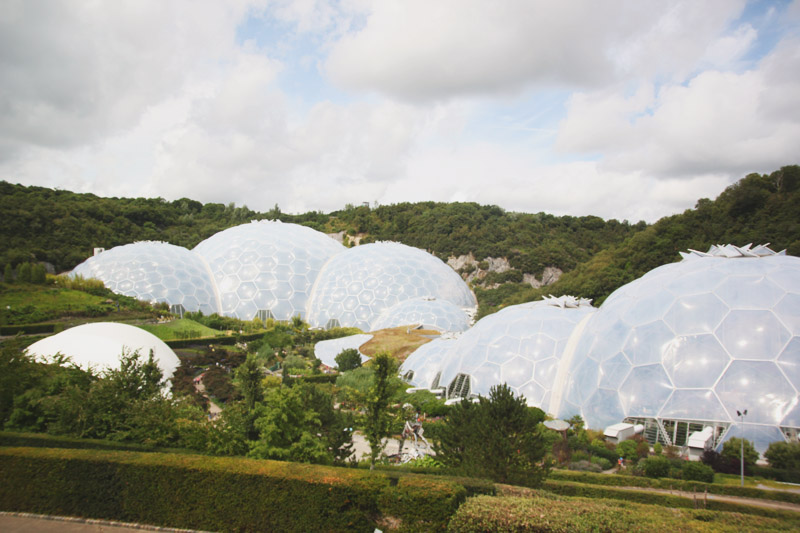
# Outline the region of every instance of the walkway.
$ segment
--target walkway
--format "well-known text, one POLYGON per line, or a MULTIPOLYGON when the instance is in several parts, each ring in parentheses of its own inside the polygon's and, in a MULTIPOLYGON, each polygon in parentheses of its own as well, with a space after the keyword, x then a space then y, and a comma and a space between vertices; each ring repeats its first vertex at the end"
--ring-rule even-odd
POLYGON ((145 531, 155 531, 171 533, 198 533, 191 530, 158 527, 140 524, 132 524, 103 520, 99 520, 65 517, 55 517, 25 513, 16 513, 0 512, 0 530, 4 533, 141 533, 145 531))

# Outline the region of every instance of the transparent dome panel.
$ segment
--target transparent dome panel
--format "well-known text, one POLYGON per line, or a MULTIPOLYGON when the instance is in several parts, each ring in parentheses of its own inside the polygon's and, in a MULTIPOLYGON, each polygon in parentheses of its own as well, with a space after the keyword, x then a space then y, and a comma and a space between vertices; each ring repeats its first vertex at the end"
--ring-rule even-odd
POLYGON ((734 419, 737 410, 748 409, 748 418, 752 423, 773 424, 779 424, 791 408, 797 397, 796 391, 789 383, 780 371, 775 363, 763 361, 733 361, 723 375, 715 389, 718 396, 728 411, 730 418, 734 419))
POLYGON ((730 357, 713 335, 692 335, 694 336, 676 337, 664 353, 663 364, 667 372, 677 387, 684 388, 702 388, 711 387, 715 384, 730 361, 730 357))
POLYGON ((714 393, 710 389, 700 390, 693 390, 679 389, 674 392, 661 409, 659 416, 663 418, 672 419, 704 420, 711 421, 723 421, 728 419, 728 414, 714 393))
POLYGON ((217 282, 222 299, 228 303, 224 307, 224 313, 245 320, 252 320, 251 311, 256 308, 264 309, 265 302, 273 302, 267 309, 279 320, 287 320, 295 316, 304 316, 308 298, 299 299, 294 297, 296 293, 306 295, 310 293, 312 285, 323 265, 329 258, 345 250, 343 246, 324 234, 300 225, 268 221, 259 221, 230 228, 216 234, 197 245, 193 250, 208 263, 217 282))

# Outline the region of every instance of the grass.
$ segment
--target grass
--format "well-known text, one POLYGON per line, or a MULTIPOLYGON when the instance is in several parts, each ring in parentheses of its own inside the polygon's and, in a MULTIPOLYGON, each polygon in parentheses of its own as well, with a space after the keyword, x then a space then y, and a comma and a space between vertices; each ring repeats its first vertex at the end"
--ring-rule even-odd
POLYGON ((179 339, 212 337, 224 334, 218 330, 210 328, 189 319, 177 319, 167 323, 154 325, 148 324, 139 325, 139 327, 166 341, 179 339))
POLYGON ((439 332, 434 330, 410 329, 406 326, 399 327, 370 332, 373 338, 359 348, 361 352, 370 357, 382 352, 388 352, 401 363, 414 351, 421 346, 431 340, 430 336, 438 336, 439 332))
MULTIPOLYGON (((756 488, 760 485, 772 488, 778 490, 787 490, 800 488, 796 485, 772 480, 756 476, 745 476, 744 481, 745 481, 744 486, 747 487, 756 488)), ((741 479, 740 475, 716 473, 715 476, 715 483, 734 486, 741 486, 741 479)))

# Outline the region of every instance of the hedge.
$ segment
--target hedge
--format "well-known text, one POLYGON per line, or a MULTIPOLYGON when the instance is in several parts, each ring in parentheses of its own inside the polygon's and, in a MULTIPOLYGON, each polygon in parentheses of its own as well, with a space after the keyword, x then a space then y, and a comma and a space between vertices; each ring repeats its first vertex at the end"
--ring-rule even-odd
POLYGON ((21 433, 0 431, 0 446, 11 447, 34 447, 80 449, 92 449, 149 452, 165 452, 195 454, 200 453, 193 450, 158 448, 142 444, 96 439, 83 439, 36 433, 21 433))
POLYGON ((33 448, 0 448, 0 510, 98 518, 182 528, 225 531, 372 531, 377 527, 383 530, 416 531, 444 530, 449 519, 466 497, 465 487, 452 482, 412 475, 393 480, 383 473, 285 462, 175 454, 33 448))
POLYGON ((448 525, 448 531, 455 533, 514 532, 642 532, 662 531, 713 532, 770 531, 781 532, 794 529, 799 525, 796 516, 770 518, 692 509, 673 509, 620 501, 594 501, 581 498, 515 497, 494 497, 482 496, 469 500, 459 508, 448 525))
POLYGON ((785 491, 756 489, 757 488, 682 480, 670 478, 653 479, 639 476, 598 474, 587 472, 577 472, 558 469, 553 469, 549 475, 549 479, 603 486, 654 488, 660 489, 702 493, 706 490, 713 494, 778 501, 796 504, 800 504, 800 494, 785 491))
POLYGON ((35 324, 11 325, 0 326, 0 335, 5 336, 11 336, 19 334, 53 334, 58 326, 63 326, 59 324, 49 323, 37 323, 35 324))
POLYGON ((752 465, 750 469, 753 476, 759 476, 764 478, 782 482, 800 484, 800 471, 796 470, 782 469, 770 467, 765 467, 756 465, 752 465))
MULTIPOLYGON (((546 480, 542 487, 546 491, 563 496, 609 499, 618 500, 678 508, 695 508, 695 500, 689 497, 652 492, 596 485, 589 485, 571 482, 546 480)), ((735 512, 745 514, 779 518, 794 517, 798 520, 798 526, 800 526, 800 515, 792 511, 781 511, 768 508, 758 507, 744 503, 734 503, 710 499, 703 502, 703 491, 697 491, 697 504, 709 510, 735 512)))

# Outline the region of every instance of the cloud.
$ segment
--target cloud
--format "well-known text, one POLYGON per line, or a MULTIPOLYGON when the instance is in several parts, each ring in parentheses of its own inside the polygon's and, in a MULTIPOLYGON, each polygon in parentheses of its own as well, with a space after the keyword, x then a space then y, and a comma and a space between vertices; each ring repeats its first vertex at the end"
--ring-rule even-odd
POLYGON ((62 147, 77 146, 134 126, 149 106, 173 94, 211 62, 223 59, 232 51, 234 21, 242 15, 243 7, 232 3, 180 0, 168 2, 119 1, 104 7, 91 2, 55 2, 40 0, 19 0, 4 3, 0 20, 0 77, 3 89, 0 95, 0 157, 15 154, 19 148, 30 146, 62 147))
POLYGON ((696 68, 700 57, 705 62, 728 61, 740 51, 730 40, 738 43, 750 35, 719 38, 729 23, 741 13, 744 3, 740 1, 686 2, 559 2, 516 0, 485 2, 478 0, 445 0, 434 2, 419 0, 375 2, 363 28, 349 33, 334 44, 324 68, 333 82, 348 89, 371 91, 410 101, 439 100, 458 95, 515 93, 533 86, 552 85, 587 87, 634 77, 683 78, 696 68))
POLYGON ((645 169, 651 176, 664 178, 689 177, 709 173, 727 173, 739 177, 752 170, 767 171, 795 160, 800 142, 800 113, 796 105, 800 87, 800 42, 792 38, 783 42, 754 69, 739 73, 710 70, 698 74, 685 84, 665 84, 656 89, 650 84, 644 84, 627 96, 617 87, 572 95, 567 114, 560 126, 556 146, 563 153, 592 155, 602 153, 602 167, 610 171, 629 172, 645 169))

